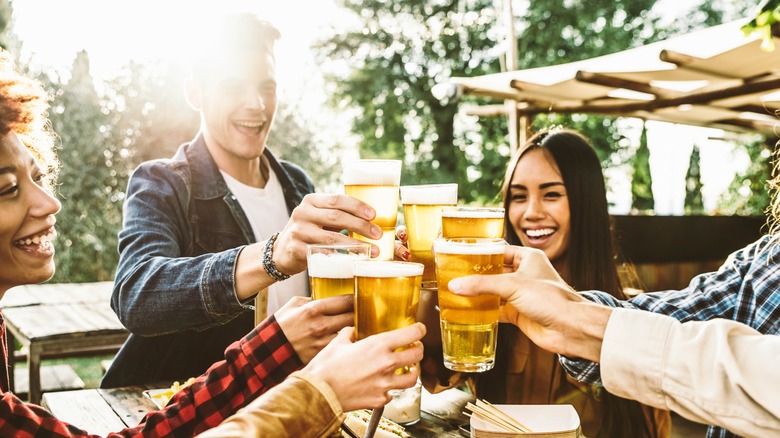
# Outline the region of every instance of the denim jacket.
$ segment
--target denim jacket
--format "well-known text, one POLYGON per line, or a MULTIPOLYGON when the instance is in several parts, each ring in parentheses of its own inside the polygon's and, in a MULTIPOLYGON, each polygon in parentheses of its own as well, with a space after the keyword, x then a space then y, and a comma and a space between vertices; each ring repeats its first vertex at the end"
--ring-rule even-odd
MULTIPOLYGON (((255 241, 251 226, 237 199, 229 190, 206 146, 200 133, 191 143, 182 145, 172 159, 156 160, 143 163, 134 172, 129 182, 124 209, 123 228, 118 236, 120 257, 111 302, 114 311, 131 334, 117 355, 102 382, 102 388, 183 379, 201 374, 222 357, 228 345, 239 339, 253 328, 254 313, 236 298, 234 273, 238 255, 245 246, 255 241)), ((266 147, 264 154, 281 183, 287 207, 290 212, 301 202, 303 196, 314 191, 312 182, 301 168, 288 162, 277 161, 266 147)))

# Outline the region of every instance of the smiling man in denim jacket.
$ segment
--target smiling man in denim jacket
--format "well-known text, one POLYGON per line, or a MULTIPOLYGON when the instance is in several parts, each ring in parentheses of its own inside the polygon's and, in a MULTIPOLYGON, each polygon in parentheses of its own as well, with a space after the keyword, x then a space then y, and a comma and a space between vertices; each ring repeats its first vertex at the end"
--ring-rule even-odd
MULTIPOLYGON (((265 145, 277 108, 274 43, 279 37, 278 29, 248 13, 228 17, 221 25, 204 29, 209 44, 199 48, 186 89, 188 101, 201 115, 200 131, 192 142, 182 145, 172 158, 141 163, 129 182, 119 243, 120 256, 111 306, 131 333, 100 385, 106 387, 185 379, 202 373, 222 357, 226 348, 254 327, 253 298, 270 314, 296 295, 309 295, 306 273, 306 243, 346 243, 353 240, 337 231, 347 229, 377 239, 382 231, 370 222, 375 213, 368 205, 343 195, 313 194, 313 183, 299 166, 276 159, 265 145)), ((351 310, 334 316, 320 310, 328 306, 313 306, 306 318, 285 328, 284 335, 305 364, 344 326, 350 324, 351 310)))

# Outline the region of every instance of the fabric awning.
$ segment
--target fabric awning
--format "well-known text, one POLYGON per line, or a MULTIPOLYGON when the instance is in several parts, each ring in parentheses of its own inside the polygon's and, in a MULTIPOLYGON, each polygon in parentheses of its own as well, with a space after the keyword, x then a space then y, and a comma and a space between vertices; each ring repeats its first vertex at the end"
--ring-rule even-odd
POLYGON ((595 113, 744 131, 757 131, 776 135, 776 127, 780 121, 776 116, 780 107, 780 38, 775 37, 776 51, 766 51, 761 48, 761 40, 756 37, 745 37, 740 28, 746 20, 721 25, 632 49, 586 60, 551 66, 473 77, 457 77, 450 79, 466 94, 516 100, 519 111, 525 115, 549 112, 566 113, 595 113))

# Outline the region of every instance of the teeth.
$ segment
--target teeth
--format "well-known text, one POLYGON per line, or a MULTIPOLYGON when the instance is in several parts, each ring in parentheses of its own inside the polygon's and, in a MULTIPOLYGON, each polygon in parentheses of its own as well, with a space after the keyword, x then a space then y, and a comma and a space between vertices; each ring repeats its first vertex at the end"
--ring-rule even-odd
POLYGON ((550 228, 547 228, 543 229, 527 230, 526 233, 529 237, 540 237, 549 235, 554 233, 555 231, 554 229, 550 228))
POLYGON ((18 245, 46 244, 54 240, 57 234, 54 229, 50 229, 45 232, 41 234, 23 239, 18 240, 14 243, 18 245))
POLYGON ((240 121, 236 121, 235 124, 241 126, 251 128, 258 128, 263 125, 263 122, 256 122, 240 121))

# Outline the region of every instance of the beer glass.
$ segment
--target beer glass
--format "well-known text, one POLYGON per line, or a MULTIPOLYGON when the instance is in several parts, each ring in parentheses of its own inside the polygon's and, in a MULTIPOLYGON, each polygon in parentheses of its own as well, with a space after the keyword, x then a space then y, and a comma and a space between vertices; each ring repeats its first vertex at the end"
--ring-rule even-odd
MULTIPOLYGON (((421 282, 424 266, 418 263, 394 261, 377 261, 359 261, 354 263, 353 268, 355 279, 355 328, 357 340, 376 334, 415 324, 420 296, 421 282)), ((398 373, 408 372, 408 369, 404 368, 396 371, 398 373)))
POLYGON ((400 187, 401 201, 403 205, 404 217, 408 239, 407 243, 411 254, 411 261, 422 263, 425 267, 422 280, 425 284, 436 280, 434 259, 432 249, 434 239, 439 235, 441 228, 441 211, 444 206, 455 206, 457 202, 457 184, 448 184, 418 185, 400 187))
POLYGON ((353 262, 370 259, 370 244, 337 244, 307 245, 307 264, 312 299, 320 299, 340 295, 349 295, 354 294, 353 262))
POLYGON ((462 372, 482 372, 493 368, 497 338, 500 298, 494 295, 483 295, 470 297, 453 294, 448 288, 449 281, 455 278, 476 274, 493 275, 502 273, 505 243, 503 239, 489 238, 439 238, 434 241, 434 246, 438 284, 438 295, 444 364, 449 369, 462 372))
POLYGON ((343 182, 345 186, 345 193, 366 203, 376 210, 376 216, 372 223, 382 228, 383 236, 378 240, 373 240, 355 233, 350 233, 350 237, 367 242, 376 244, 380 251, 377 260, 393 260, 395 245, 395 230, 397 218, 401 165, 401 160, 354 160, 344 163, 343 182))
POLYGON ((460 238, 464 237, 485 238, 502 238, 504 231, 504 208, 462 207, 445 207, 442 211, 442 237, 447 238, 460 238))

